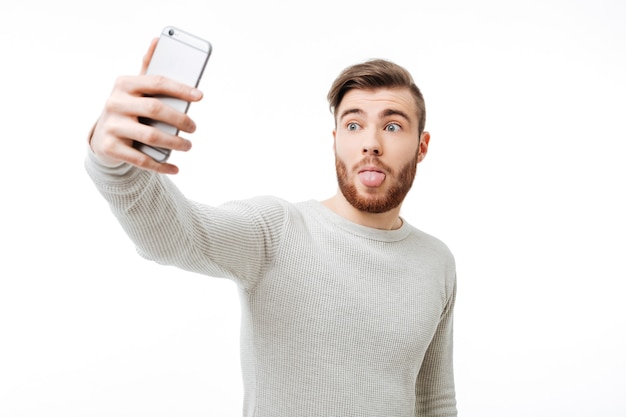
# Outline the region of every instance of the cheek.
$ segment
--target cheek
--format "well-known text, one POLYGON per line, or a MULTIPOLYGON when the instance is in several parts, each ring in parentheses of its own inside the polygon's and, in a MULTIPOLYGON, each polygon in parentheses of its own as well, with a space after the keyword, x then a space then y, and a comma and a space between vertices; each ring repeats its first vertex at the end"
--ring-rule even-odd
POLYGON ((388 162, 392 163, 395 168, 398 169, 405 166, 413 161, 418 162, 418 150, 417 146, 409 146, 397 149, 392 152, 387 152, 386 154, 388 162))
POLYGON ((412 159, 415 157, 417 157, 420 151, 420 147, 419 143, 412 142, 409 146, 408 144, 403 152, 404 155, 411 158, 412 159))
POLYGON ((340 135, 335 135, 334 146, 335 153, 344 157, 348 157, 355 154, 360 155, 360 150, 359 146, 358 141, 354 140, 347 140, 343 139, 340 135))

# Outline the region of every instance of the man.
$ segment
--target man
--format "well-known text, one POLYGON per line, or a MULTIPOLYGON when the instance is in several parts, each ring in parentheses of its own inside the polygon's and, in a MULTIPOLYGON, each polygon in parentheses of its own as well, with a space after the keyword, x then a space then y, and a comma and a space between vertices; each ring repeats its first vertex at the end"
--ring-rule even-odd
MULTIPOLYGON (((348 68, 336 79, 327 97, 335 117, 334 146, 339 187, 335 195, 323 202, 309 201, 293 204, 271 197, 260 197, 212 207, 185 199, 167 175, 177 173, 177 167, 168 163, 157 163, 132 147, 133 140, 184 152, 190 148, 190 141, 163 133, 136 121, 139 116, 160 120, 192 133, 196 126, 189 117, 157 103, 150 95, 172 96, 198 102, 203 95, 196 89, 154 76, 120 77, 91 136, 86 169, 142 256, 152 260, 210 276, 232 278, 238 285, 242 307, 241 360, 244 385, 244 416, 266 417, 337 416, 379 417, 456 416, 452 350, 453 311, 456 289, 454 257, 443 243, 413 227, 400 217, 401 205, 414 180, 417 165, 426 155, 431 135, 424 131, 425 109, 423 97, 406 69, 384 60, 372 60, 348 68)), ((143 60, 144 73, 155 44, 143 60)))

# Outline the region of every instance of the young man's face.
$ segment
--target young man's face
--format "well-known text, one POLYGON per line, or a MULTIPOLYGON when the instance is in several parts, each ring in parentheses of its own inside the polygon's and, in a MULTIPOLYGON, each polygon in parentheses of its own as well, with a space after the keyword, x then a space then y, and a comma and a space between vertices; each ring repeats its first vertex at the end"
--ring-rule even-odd
POLYGON ((425 132, 419 142, 417 106, 408 88, 382 88, 373 90, 352 89, 346 93, 336 111, 337 125, 334 132, 337 175, 340 189, 347 200, 358 210, 373 213, 383 213, 395 208, 401 204, 412 185, 416 172, 417 163, 423 159, 427 151, 429 135, 425 132))

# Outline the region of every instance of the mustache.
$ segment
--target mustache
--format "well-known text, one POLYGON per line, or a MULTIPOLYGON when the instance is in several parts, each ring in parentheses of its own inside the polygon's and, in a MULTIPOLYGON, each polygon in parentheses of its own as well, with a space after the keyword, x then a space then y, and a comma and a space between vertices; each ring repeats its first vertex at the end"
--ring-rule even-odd
POLYGON ((375 156, 368 156, 363 159, 353 166, 353 171, 357 171, 365 167, 375 167, 380 169, 385 172, 389 173, 393 173, 393 169, 381 161, 375 156))

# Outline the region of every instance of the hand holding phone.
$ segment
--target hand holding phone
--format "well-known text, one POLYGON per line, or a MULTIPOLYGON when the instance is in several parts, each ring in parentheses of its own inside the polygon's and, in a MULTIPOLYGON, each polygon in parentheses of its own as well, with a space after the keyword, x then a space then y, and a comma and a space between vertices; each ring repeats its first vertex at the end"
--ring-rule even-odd
MULTIPOLYGON (((212 45, 207 41, 172 26, 168 26, 163 29, 145 74, 161 75, 190 86, 197 87, 199 83, 212 50, 212 45)), ((159 162, 165 162, 169 157, 172 150, 152 146, 136 141, 132 146, 159 162)), ((173 126, 159 121, 146 118, 139 118, 140 122, 157 128, 167 133, 176 135, 180 132, 173 126)), ((190 103, 173 97, 155 96, 161 101, 179 111, 186 113, 190 103)))

